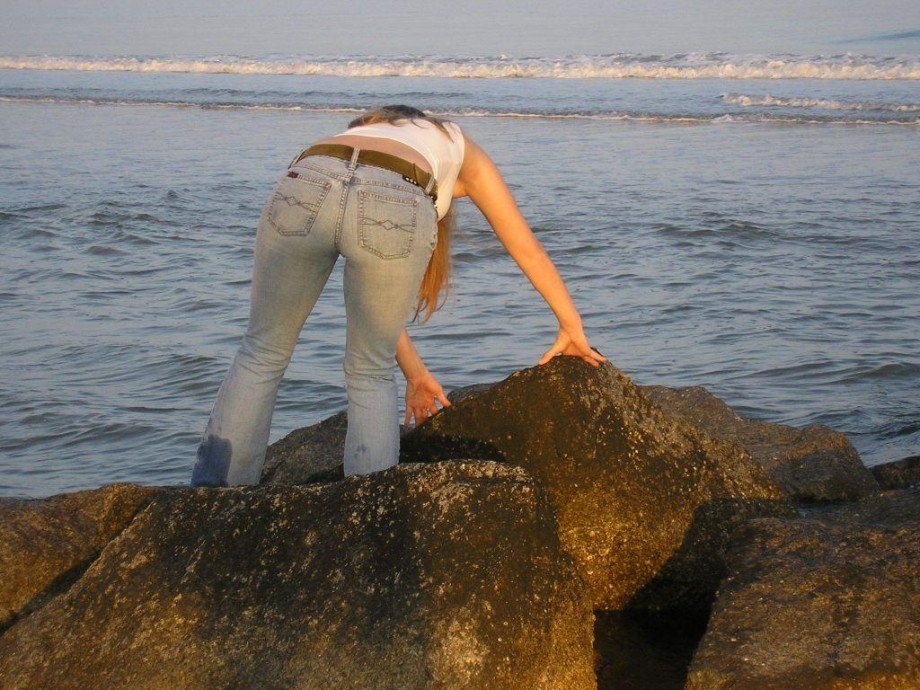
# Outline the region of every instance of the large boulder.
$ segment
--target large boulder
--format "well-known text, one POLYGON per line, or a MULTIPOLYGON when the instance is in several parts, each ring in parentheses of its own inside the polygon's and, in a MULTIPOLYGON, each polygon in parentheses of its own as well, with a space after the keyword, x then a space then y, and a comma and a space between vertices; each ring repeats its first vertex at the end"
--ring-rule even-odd
POLYGON ((725 403, 701 387, 675 389, 659 386, 645 386, 641 389, 653 402, 672 414, 678 415, 715 438, 735 442, 743 447, 764 467, 771 478, 795 501, 804 503, 828 501, 853 501, 879 492, 879 486, 845 435, 826 426, 816 425, 800 428, 751 420, 742 417, 725 403))
POLYGON ((541 490, 522 469, 491 463, 456 462, 426 466, 406 466, 319 486, 269 486, 227 489, 182 489, 157 496, 104 551, 69 590, 12 627, 0 638, 0 674, 5 688, 53 690, 67 688, 175 690, 204 688, 319 689, 581 690, 595 687, 591 633, 593 618, 570 559, 560 550, 553 511, 541 490))
POLYGON ((581 567, 595 608, 609 610, 633 607, 652 609, 708 607, 723 571, 722 555, 733 527, 753 516, 795 514, 779 489, 740 446, 711 438, 678 417, 666 414, 647 399, 628 377, 608 363, 595 369, 572 357, 558 357, 546 365, 522 371, 483 392, 459 401, 403 437, 403 461, 427 461, 467 457, 488 458, 524 467, 546 491, 556 509, 562 544, 581 567))
POLYGON ((740 529, 728 554, 729 576, 723 581, 705 636, 696 652, 689 673, 687 690, 716 690, 736 688, 823 690, 908 690, 920 686, 920 494, 903 494, 875 497, 841 511, 812 514, 808 520, 759 519, 740 529))
POLYGON ((44 499, 0 499, 0 631, 9 626, 19 617, 26 615, 69 586, 85 570, 106 544, 128 525, 140 509, 150 500, 158 490, 124 484, 115 484, 100 489, 59 495, 44 499))

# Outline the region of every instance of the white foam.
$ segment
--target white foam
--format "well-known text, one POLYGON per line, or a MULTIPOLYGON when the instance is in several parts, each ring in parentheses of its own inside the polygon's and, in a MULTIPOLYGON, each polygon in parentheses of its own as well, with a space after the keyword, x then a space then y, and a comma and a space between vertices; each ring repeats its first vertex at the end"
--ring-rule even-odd
POLYGON ((721 95, 722 101, 728 104, 746 107, 766 107, 816 109, 839 111, 860 112, 884 112, 907 113, 920 112, 920 103, 889 103, 865 101, 845 101, 832 99, 810 98, 780 97, 769 95, 749 95, 729 93, 721 95))
POLYGON ((873 80, 920 80, 920 59, 916 56, 886 57, 847 55, 831 56, 760 56, 701 53, 669 56, 648 56, 633 54, 515 59, 502 56, 495 58, 403 57, 363 57, 347 58, 313 57, 247 58, 235 56, 193 57, 160 57, 0 56, 0 69, 31 70, 114 71, 163 73, 187 73, 367 77, 386 76, 487 79, 527 78, 658 79, 816 79, 873 80))
MULTIPOLYGON (((760 112, 753 112, 747 115, 735 114, 709 115, 630 113, 626 112, 568 113, 498 111, 472 109, 448 110, 432 110, 433 114, 445 117, 564 120, 615 121, 626 121, 640 123, 697 124, 747 123, 818 125, 842 124, 847 125, 881 125, 920 126, 920 118, 908 120, 810 118, 791 116, 770 116, 760 112)), ((297 112, 362 113, 360 108, 331 106, 313 106, 289 104, 204 103, 173 101, 47 96, 0 96, 0 103, 7 103, 108 106, 186 108, 209 110, 278 111, 297 112)))

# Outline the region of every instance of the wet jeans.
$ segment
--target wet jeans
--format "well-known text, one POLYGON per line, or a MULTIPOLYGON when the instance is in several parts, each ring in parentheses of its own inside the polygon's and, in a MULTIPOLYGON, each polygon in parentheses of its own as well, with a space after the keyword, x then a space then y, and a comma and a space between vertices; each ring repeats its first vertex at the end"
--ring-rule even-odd
POLYGON ((348 426, 344 461, 346 475, 367 473, 396 465, 399 447, 397 390, 393 373, 396 342, 416 302, 419 286, 437 238, 436 210, 425 191, 390 171, 324 156, 310 156, 298 162, 279 180, 260 220, 256 240, 249 323, 246 334, 219 392, 199 449, 192 476, 192 486, 222 486, 258 483, 265 455, 277 390, 303 327, 340 254, 345 260, 343 281, 347 323, 344 369, 348 400, 348 426))

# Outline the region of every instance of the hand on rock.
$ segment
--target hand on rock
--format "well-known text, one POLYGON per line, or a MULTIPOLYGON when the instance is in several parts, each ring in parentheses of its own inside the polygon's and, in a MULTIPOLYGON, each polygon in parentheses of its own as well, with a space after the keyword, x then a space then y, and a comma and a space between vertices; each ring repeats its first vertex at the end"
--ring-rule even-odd
POLYGON ((608 360, 591 347, 582 331, 571 335, 567 330, 560 328, 553 346, 545 352, 537 364, 543 365, 547 363, 554 357, 558 355, 566 355, 577 356, 590 365, 596 367, 608 360))
POLYGON ((439 411, 436 403, 440 403, 442 407, 452 406, 439 383, 431 373, 427 371, 412 379, 407 379, 405 398, 406 402, 406 413, 404 423, 407 427, 414 416, 416 426, 439 411))

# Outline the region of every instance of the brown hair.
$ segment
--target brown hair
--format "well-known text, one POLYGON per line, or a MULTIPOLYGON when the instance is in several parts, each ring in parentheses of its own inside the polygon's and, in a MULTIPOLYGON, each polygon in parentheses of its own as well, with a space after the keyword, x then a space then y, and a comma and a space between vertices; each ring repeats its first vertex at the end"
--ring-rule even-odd
MULTIPOLYGON (((455 214, 452 205, 443 219, 438 220, 437 241, 419 288, 414 319, 418 319, 423 313, 422 322, 426 321, 442 306, 448 292, 451 272, 450 249, 451 239, 455 224, 455 214)), ((429 121, 448 137, 452 139, 452 135, 446 128, 442 119, 428 115, 422 111, 412 107, 403 105, 388 105, 364 114, 349 123, 349 128, 384 122, 397 126, 418 120, 429 121)))
POLYGON ((368 112, 351 121, 347 127, 350 128, 383 122, 397 126, 401 126, 406 121, 422 120, 432 123, 452 141, 452 136, 444 125, 445 120, 427 114, 423 111, 410 106, 397 105, 388 105, 368 112))

